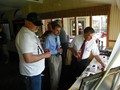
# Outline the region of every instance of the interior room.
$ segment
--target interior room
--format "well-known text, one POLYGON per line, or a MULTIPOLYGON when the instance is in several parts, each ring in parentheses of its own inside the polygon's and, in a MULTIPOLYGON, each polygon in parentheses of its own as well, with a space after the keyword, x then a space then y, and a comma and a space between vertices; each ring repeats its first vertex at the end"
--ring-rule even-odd
MULTIPOLYGON (((116 41, 119 41, 118 38, 120 30, 120 1, 118 0, 0 0, 0 23, 6 35, 7 41, 6 47, 7 49, 7 53, 9 60, 6 60, 7 57, 4 56, 2 51, 0 51, 0 72, 1 70, 0 79, 0 90, 25 90, 25 87, 22 82, 19 71, 19 57, 15 44, 15 39, 17 34, 21 28, 25 23, 26 15, 31 12, 35 12, 38 13, 43 24, 36 33, 42 45, 44 42, 42 38, 42 36, 48 29, 47 24, 55 20, 61 20, 62 22, 62 27, 65 31, 67 35, 68 43, 70 44, 74 38, 74 37, 78 35, 82 35, 85 28, 89 26, 91 26, 95 31, 94 37, 93 37, 96 41, 101 57, 102 55, 106 56, 102 59, 107 58, 107 61, 110 56, 110 59, 118 60, 117 56, 116 55, 120 52, 115 48, 115 50, 113 56, 111 56, 112 51, 114 47, 119 47, 119 45, 116 45, 116 41)), ((84 88, 84 89, 79 86, 80 84, 77 79, 77 77, 75 81, 73 78, 71 68, 72 54, 70 50, 68 48, 65 61, 65 65, 62 69, 60 81, 58 90, 88 90, 84 88)), ((50 88, 50 79, 48 62, 45 62, 45 69, 42 73, 42 90, 49 90, 50 88)), ((116 69, 113 71, 118 73, 114 75, 113 75, 111 83, 115 82, 118 83, 114 85, 108 84, 112 86, 108 88, 105 82, 106 79, 102 80, 101 81, 102 85, 106 87, 106 90, 118 90, 120 89, 120 85, 119 81, 113 81, 113 78, 118 78, 119 76, 119 68, 118 70, 119 64, 116 71, 116 69)), ((102 77, 104 77, 103 73, 104 74, 110 74, 111 72, 110 68, 109 64, 107 69, 106 67, 106 70, 110 71, 110 72, 106 72, 102 73, 102 77)), ((93 60, 93 55, 90 55, 89 60, 90 58, 91 62, 95 60, 93 60)), ((107 78, 107 85, 109 81, 108 82, 109 77, 105 77, 107 78)), ((86 84, 86 88, 90 86, 86 84)), ((2 48, 0 44, 0 49, 2 48)), ((83 80, 85 83, 87 82, 83 80)), ((101 87, 103 86, 98 85, 101 87)), ((96 90, 100 90, 100 87, 99 89, 96 90)))

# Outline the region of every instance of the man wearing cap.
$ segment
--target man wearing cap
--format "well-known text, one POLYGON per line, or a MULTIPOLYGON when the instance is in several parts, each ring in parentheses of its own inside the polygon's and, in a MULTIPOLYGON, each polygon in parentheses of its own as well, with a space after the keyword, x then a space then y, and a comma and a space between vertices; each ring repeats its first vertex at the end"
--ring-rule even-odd
POLYGON ((37 13, 32 12, 27 15, 27 17, 25 21, 25 25, 21 28, 16 37, 16 38, 15 42, 16 46, 19 56, 19 58, 20 62, 19 60, 20 73, 23 78, 24 82, 26 86, 26 90, 41 90, 41 74, 45 67, 45 58, 49 58, 51 56, 51 52, 50 51, 44 52, 41 46, 40 40, 38 38, 35 33, 39 28, 39 26, 43 25, 37 13))

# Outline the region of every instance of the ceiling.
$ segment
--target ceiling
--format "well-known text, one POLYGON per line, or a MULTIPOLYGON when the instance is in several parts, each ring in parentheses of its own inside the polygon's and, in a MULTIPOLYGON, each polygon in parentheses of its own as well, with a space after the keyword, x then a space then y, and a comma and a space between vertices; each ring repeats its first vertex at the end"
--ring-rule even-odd
MULTIPOLYGON (((1 12, 14 9, 23 7, 28 5, 39 4, 44 4, 46 2, 52 2, 57 3, 59 1, 64 2, 68 2, 68 0, 4 0, 0 0, 0 12, 1 12)), ((96 3, 94 2, 98 3, 102 4, 100 3, 107 4, 114 4, 112 3, 116 4, 116 1, 118 2, 117 5, 119 5, 120 5, 119 2, 120 4, 120 1, 119 0, 78 0, 83 3, 84 2, 96 3)), ((73 2, 77 0, 69 0, 69 1, 73 2)))
POLYGON ((43 0, 0 0, 0 12, 1 12, 14 9, 23 7, 28 5, 37 3, 38 4, 43 3, 43 0))

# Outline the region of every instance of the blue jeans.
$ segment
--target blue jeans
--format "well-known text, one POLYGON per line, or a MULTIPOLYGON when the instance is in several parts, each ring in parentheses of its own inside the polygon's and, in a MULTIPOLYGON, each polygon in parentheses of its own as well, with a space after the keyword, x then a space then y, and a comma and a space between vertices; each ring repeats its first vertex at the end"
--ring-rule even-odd
POLYGON ((41 80, 42 82, 41 78, 41 74, 40 74, 36 76, 23 76, 23 78, 26 88, 26 90, 41 90, 41 80))

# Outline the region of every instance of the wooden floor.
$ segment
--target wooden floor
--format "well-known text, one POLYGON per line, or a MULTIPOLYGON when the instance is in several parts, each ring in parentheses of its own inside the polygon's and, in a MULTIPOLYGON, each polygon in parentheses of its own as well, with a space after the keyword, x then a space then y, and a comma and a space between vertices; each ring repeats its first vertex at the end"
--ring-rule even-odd
MULTIPOLYGON (((24 85, 22 82, 21 78, 20 77, 19 70, 19 66, 18 61, 19 63, 18 54, 16 53, 11 53, 10 51, 10 59, 9 63, 5 64, 1 63, 0 66, 0 90, 25 90, 24 85)), ((62 72, 59 86, 59 90, 68 90, 69 87, 73 84, 74 80, 72 77, 71 67, 67 65, 67 66, 65 65, 62 70, 62 72)), ((46 63, 46 67, 43 73, 45 75, 43 76, 42 77, 42 90, 49 90, 50 88, 49 73, 49 68, 46 63)))

